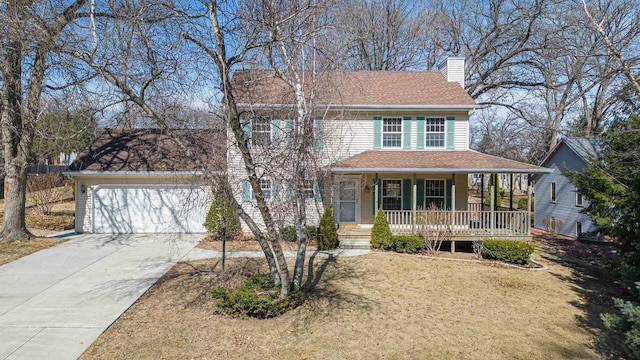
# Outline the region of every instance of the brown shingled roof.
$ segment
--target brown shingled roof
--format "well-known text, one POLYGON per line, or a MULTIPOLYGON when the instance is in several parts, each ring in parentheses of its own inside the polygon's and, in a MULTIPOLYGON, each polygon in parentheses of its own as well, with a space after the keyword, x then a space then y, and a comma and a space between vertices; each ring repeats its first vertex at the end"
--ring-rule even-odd
MULTIPOLYGON (((85 171, 108 172, 131 171, 154 172, 181 172, 202 171, 195 162, 188 157, 172 138, 157 129, 105 129, 101 135, 90 145, 86 152, 80 155, 69 167, 69 171, 85 171)), ((226 154, 224 148, 224 136, 222 131, 214 130, 173 130, 173 134, 185 142, 194 153, 213 171, 224 171, 226 167, 226 154)))
MULTIPOLYGON (((410 106, 465 106, 470 107, 476 105, 473 99, 455 82, 449 82, 438 72, 396 71, 330 71, 317 75, 316 82, 312 81, 310 72, 302 72, 301 75, 306 88, 305 93, 310 94, 313 86, 316 104, 343 106, 410 106)), ((295 104, 293 91, 280 79, 276 77, 274 71, 262 70, 238 70, 233 74, 232 85, 236 101, 241 104, 265 105, 295 104)))
POLYGON ((334 163, 330 168, 333 172, 397 172, 436 173, 487 173, 491 172, 502 173, 539 173, 550 172, 549 169, 516 161, 485 154, 470 150, 419 150, 397 151, 369 150, 334 163))

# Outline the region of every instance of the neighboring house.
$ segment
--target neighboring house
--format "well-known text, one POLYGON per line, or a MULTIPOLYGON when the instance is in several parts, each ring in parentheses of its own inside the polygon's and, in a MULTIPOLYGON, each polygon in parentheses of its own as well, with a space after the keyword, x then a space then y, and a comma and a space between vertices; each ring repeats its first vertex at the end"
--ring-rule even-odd
MULTIPOLYGON (((495 236, 522 238, 530 237, 530 219, 527 211, 504 212, 471 210, 468 201, 468 176, 475 173, 531 174, 548 172, 545 168, 480 153, 469 149, 469 114, 479 106, 464 90, 464 58, 448 58, 437 72, 389 72, 385 71, 329 72, 319 75, 315 84, 304 83, 305 90, 313 88, 315 96, 315 140, 320 169, 309 174, 307 211, 310 223, 317 222, 325 206, 332 206, 341 229, 363 229, 361 236, 369 232, 377 207, 384 210, 394 233, 408 233, 415 231, 424 211, 433 204, 447 214, 455 239, 466 240, 495 236)), ((287 171, 265 161, 265 154, 282 152, 287 146, 287 133, 295 116, 293 92, 272 71, 256 70, 235 71, 232 81, 235 97, 243 114, 244 126, 257 159, 261 185, 273 207, 287 202, 287 184, 279 176, 287 171)), ((260 220, 234 136, 228 133, 228 171, 231 183, 237 184, 236 197, 254 219, 260 220)), ((285 226, 292 218, 287 211, 277 211, 280 223, 285 226)), ((311 79, 311 73, 303 73, 305 79, 311 79)))
MULTIPOLYGON (((205 232, 203 225, 211 200, 211 189, 203 178, 201 169, 177 144, 173 139, 156 129, 106 129, 70 166, 66 175, 72 176, 75 182, 75 228, 76 232, 103 233, 196 233, 205 232)), ((211 130, 174 130, 173 133, 187 145, 193 154, 211 170, 218 173, 224 172, 226 166, 224 156, 224 134, 211 130)))
POLYGON ((535 208, 534 227, 547 230, 567 236, 576 237, 581 233, 586 233, 598 230, 586 214, 582 214, 581 210, 588 205, 588 200, 577 191, 575 187, 562 172, 568 170, 581 172, 589 163, 591 158, 597 158, 601 149, 599 140, 595 138, 579 137, 569 137, 561 140, 550 152, 540 165, 550 168, 554 172, 536 176, 535 185, 535 208))

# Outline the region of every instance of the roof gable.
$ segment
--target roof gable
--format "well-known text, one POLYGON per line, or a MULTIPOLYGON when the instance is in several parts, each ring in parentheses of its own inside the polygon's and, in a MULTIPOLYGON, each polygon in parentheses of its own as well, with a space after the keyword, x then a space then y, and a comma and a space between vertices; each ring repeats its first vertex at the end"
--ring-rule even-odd
MULTIPOLYGON (((475 102, 457 82, 447 82, 440 72, 394 71, 329 71, 315 75, 310 72, 301 72, 300 74, 306 94, 314 94, 314 102, 319 105, 352 107, 383 106, 410 107, 431 107, 472 108, 477 106, 475 102)), ((232 77, 232 88, 237 102, 242 105, 288 105, 295 104, 293 91, 283 80, 275 76, 275 72, 266 70, 237 70, 232 77)))
MULTIPOLYGON (((69 171, 110 172, 184 172, 201 171, 200 167, 179 147, 175 140, 158 129, 106 129, 95 140, 84 153, 79 156, 69 167, 69 171)), ((174 136, 180 138, 199 159, 213 171, 224 171, 226 167, 226 154, 224 148, 223 132, 215 130, 190 130, 182 129, 173 131, 174 136)))
POLYGON ((565 137, 551 150, 545 159, 541 162, 541 166, 546 166, 553 158, 562 147, 566 147, 578 156, 587 164, 588 164, 591 158, 597 158, 601 154, 602 148, 602 140, 596 137, 565 137))

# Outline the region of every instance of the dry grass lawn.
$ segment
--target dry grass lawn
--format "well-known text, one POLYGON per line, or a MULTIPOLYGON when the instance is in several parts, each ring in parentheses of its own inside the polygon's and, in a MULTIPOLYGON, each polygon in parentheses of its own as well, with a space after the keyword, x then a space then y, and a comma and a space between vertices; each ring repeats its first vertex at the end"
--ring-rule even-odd
MULTIPOLYGON (((246 236, 248 237, 232 240, 226 242, 225 249, 227 251, 262 251, 259 242, 254 237, 246 236)), ((218 251, 222 251, 222 246, 223 244, 221 240, 206 238, 196 247, 208 250, 218 251)), ((297 251, 297 242, 283 242, 280 243, 284 251, 297 251)), ((313 241, 309 241, 307 245, 307 251, 313 251, 318 249, 313 241)))
MULTIPOLYGON (((71 186, 65 186, 62 200, 53 205, 52 210, 52 214, 48 215, 40 214, 34 211, 31 199, 27 195, 27 206, 25 220, 27 228, 35 237, 26 242, 18 242, 6 243, 0 242, 0 265, 13 261, 19 258, 49 247, 57 245, 68 239, 57 239, 43 238, 45 236, 65 230, 73 229, 73 215, 75 208, 75 204, 71 192, 71 186)), ((4 200, 0 200, 0 224, 2 220, 4 212, 4 200)))
POLYGON ((597 316, 611 306, 610 296, 617 290, 605 272, 595 277, 583 268, 575 269, 565 253, 544 250, 535 257, 549 265, 549 270, 528 271, 487 264, 441 260, 379 252, 360 257, 331 259, 313 258, 306 270, 313 270, 305 286, 310 290, 305 305, 278 318, 266 320, 237 319, 215 314, 207 292, 212 285, 237 283, 259 269, 265 271, 262 259, 230 259, 227 264, 232 276, 222 277, 217 259, 178 264, 112 325, 83 355, 82 359, 357 359, 596 359, 621 356, 604 332, 597 316))

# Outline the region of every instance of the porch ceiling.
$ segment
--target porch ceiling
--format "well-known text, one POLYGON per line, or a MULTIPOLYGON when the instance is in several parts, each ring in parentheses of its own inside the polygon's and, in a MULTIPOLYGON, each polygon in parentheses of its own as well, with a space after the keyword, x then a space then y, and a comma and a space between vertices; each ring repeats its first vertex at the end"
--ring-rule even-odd
POLYGON ((396 173, 423 173, 440 174, 463 173, 549 173, 553 171, 547 168, 485 154, 471 150, 369 150, 334 163, 330 167, 330 171, 338 173, 354 173, 373 172, 396 173))

